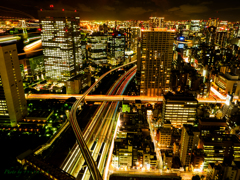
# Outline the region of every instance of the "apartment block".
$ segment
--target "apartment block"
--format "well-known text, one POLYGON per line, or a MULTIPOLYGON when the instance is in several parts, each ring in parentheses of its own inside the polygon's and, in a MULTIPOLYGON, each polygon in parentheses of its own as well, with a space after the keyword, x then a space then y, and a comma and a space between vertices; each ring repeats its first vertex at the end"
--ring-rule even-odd
POLYGON ((165 123, 162 128, 161 126, 159 129, 159 143, 158 141, 159 146, 164 147, 169 147, 171 144, 171 135, 172 137, 171 124, 169 120, 168 123, 165 123))
POLYGON ((138 64, 137 62, 138 67, 138 71, 137 75, 141 77, 136 78, 141 82, 137 82, 140 86, 140 95, 155 96, 159 96, 165 93, 169 90, 170 84, 170 79, 172 62, 173 54, 173 44, 175 31, 169 30, 162 28, 154 28, 154 31, 148 30, 143 30, 141 34, 141 47, 138 48, 138 64))

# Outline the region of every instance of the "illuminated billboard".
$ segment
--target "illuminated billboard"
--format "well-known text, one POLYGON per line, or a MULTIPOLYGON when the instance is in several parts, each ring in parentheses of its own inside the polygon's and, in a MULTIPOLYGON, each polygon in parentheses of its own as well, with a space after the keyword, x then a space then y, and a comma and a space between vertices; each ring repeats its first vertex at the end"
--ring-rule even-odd
POLYGON ((184 48, 184 44, 178 44, 178 48, 184 48))

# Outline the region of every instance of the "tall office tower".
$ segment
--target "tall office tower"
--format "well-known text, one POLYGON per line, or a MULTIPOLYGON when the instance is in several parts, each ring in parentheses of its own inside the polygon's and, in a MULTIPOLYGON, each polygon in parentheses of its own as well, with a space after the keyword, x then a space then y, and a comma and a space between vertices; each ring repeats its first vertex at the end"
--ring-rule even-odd
POLYGON ((120 26, 119 29, 120 32, 125 35, 125 45, 126 51, 130 51, 131 43, 131 39, 132 29, 130 27, 120 26))
POLYGON ((207 21, 207 26, 211 27, 210 26, 218 27, 219 21, 219 19, 217 18, 209 18, 208 23, 207 21))
POLYGON ((192 126, 193 125, 188 125, 184 124, 183 127, 181 134, 181 138, 180 145, 181 146, 180 151, 180 160, 183 166, 189 167, 190 165, 191 159, 191 155, 194 149, 197 149, 199 137, 200 136, 200 132, 197 128, 192 126))
POLYGON ((53 80, 61 81, 65 81, 71 78, 80 73, 81 68, 82 64, 81 50, 80 33, 80 20, 79 13, 72 11, 64 11, 64 8, 62 11, 52 10, 46 10, 38 11, 40 22, 42 41, 43 52, 44 56, 46 76, 53 80))
POLYGON ((209 26, 207 31, 206 34, 206 44, 209 46, 214 46, 216 37, 216 27, 214 26, 209 26))
POLYGON ((108 59, 107 58, 107 39, 108 39, 107 35, 99 34, 93 34, 88 36, 87 37, 87 50, 88 56, 87 54, 87 59, 96 64, 98 64, 107 63, 108 59))
POLYGON ((219 31, 216 33, 215 44, 219 46, 219 48, 225 48, 227 45, 227 38, 228 40, 227 35, 227 31, 219 31))
MULTIPOLYGON (((140 95, 155 96, 159 96, 163 94, 169 90, 170 82, 170 78, 172 62, 173 54, 173 47, 174 35, 175 31, 169 30, 162 28, 155 28, 154 31, 142 31, 141 38, 141 53, 138 52, 138 73, 140 76, 140 90, 140 95)), ((137 49, 140 50, 140 48, 137 49)))
POLYGON ((189 124, 193 125, 196 117, 196 110, 198 101, 197 101, 193 95, 189 95, 179 94, 173 95, 172 93, 168 93, 168 94, 164 96, 163 103, 163 121, 171 120, 170 121, 171 123, 174 127, 179 128, 183 126, 183 124, 189 124))
POLYGON ((139 40, 141 36, 141 29, 138 27, 131 27, 131 44, 130 49, 134 52, 136 53, 137 51, 137 46, 139 42, 139 40))
POLYGON ((195 32, 199 32, 200 30, 200 20, 191 20, 191 29, 190 27, 191 31, 195 32))
POLYGON ((109 58, 114 58, 120 62, 124 62, 125 60, 125 35, 119 32, 116 32, 112 33, 112 34, 108 36, 108 52, 109 58))
POLYGON ((27 107, 25 98, 24 93, 23 85, 21 76, 18 55, 16 45, 14 44, 15 45, 11 45, 0 47, 0 124, 7 125, 16 126, 18 121, 20 121, 26 114, 27 116, 27 107))
POLYGON ((163 28, 164 22, 164 17, 150 17, 150 21, 149 24, 150 22, 150 27, 155 28, 163 28))
POLYGON ((137 48, 138 40, 139 39, 141 34, 141 30, 140 27, 128 27, 130 28, 124 27, 119 27, 120 32, 124 34, 125 32, 126 36, 125 34, 125 40, 126 50, 128 51, 132 51, 136 53, 137 52, 137 48))

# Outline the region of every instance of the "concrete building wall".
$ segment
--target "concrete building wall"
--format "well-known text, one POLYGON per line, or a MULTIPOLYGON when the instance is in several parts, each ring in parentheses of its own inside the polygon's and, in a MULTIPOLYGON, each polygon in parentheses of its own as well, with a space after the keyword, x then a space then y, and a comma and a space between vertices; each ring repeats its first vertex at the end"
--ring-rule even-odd
POLYGON ((1 105, 0 103, 0 123, 5 124, 11 125, 12 126, 16 126, 18 121, 22 119, 23 117, 27 115, 27 107, 24 92, 22 81, 17 50, 15 43, 14 45, 12 45, 0 47, 0 79, 1 81, 0 86, 1 91, 0 96, 1 105))

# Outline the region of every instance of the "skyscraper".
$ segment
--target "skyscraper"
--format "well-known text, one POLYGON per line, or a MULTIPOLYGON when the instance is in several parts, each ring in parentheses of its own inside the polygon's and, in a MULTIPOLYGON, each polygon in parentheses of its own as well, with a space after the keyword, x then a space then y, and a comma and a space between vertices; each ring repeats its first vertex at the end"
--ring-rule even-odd
POLYGON ((181 138, 181 142, 180 140, 181 145, 180 154, 180 160, 182 164, 182 166, 184 166, 188 167, 190 164, 191 160, 191 156, 194 149, 197 149, 198 142, 200 134, 199 130, 191 125, 184 124, 182 129, 181 138))
POLYGON ((82 65, 81 49, 80 36, 81 38, 80 31, 80 18, 78 13, 73 11, 66 11, 63 9, 62 11, 52 10, 46 10, 38 11, 39 15, 41 31, 43 52, 44 56, 46 76, 52 80, 65 81, 73 77, 80 72, 80 69, 82 65))
POLYGON ((97 64, 100 64, 107 63, 108 59, 107 58, 107 45, 108 36, 103 34, 98 33, 94 33, 94 34, 87 36, 87 42, 88 52, 87 50, 88 56, 87 55, 88 59, 89 60, 97 64))
POLYGON ((150 17, 149 24, 150 22, 150 27, 155 28, 163 28, 164 22, 164 17, 150 17))
POLYGON ((167 30, 163 28, 156 28, 152 31, 147 30, 142 32, 141 37, 141 48, 137 48, 139 50, 141 49, 141 53, 138 52, 138 75, 140 75, 139 81, 140 89, 140 95, 155 96, 159 96, 169 90, 171 69, 173 55, 173 51, 174 31, 170 30, 167 30))
POLYGON ((124 62, 125 60, 125 35, 119 32, 116 31, 114 32, 110 35, 108 35, 108 46, 109 48, 108 53, 108 57, 110 58, 114 58, 119 62, 117 63, 124 62))
POLYGON ((16 45, 14 44, 15 45, 11 45, 0 47, 0 124, 7 125, 16 126, 18 121, 22 119, 27 113, 27 108, 22 81, 22 77, 21 76, 18 55, 16 45))

